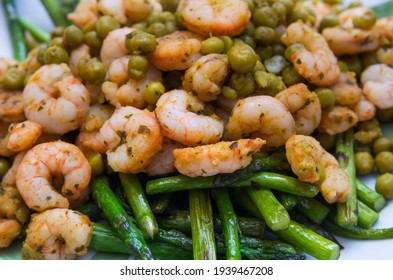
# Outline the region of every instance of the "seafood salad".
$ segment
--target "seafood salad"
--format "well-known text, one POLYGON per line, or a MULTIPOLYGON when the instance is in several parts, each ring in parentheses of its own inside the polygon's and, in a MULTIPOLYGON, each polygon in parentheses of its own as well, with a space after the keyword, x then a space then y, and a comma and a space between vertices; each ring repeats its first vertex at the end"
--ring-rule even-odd
POLYGON ((20 242, 22 259, 59 260, 81 258, 91 250, 147 260, 162 259, 227 260, 267 260, 339 259, 343 246, 337 237, 372 240, 393 238, 393 228, 376 228, 379 215, 393 198, 393 139, 383 133, 381 126, 393 121, 393 16, 380 17, 376 11, 357 2, 347 3, 337 0, 119 0, 40 1, 55 27, 48 31, 18 14, 17 1, 2 0, 15 57, 0 57, 0 251, 20 242), (362 180, 362 176, 376 174, 375 187, 371 188, 362 180))

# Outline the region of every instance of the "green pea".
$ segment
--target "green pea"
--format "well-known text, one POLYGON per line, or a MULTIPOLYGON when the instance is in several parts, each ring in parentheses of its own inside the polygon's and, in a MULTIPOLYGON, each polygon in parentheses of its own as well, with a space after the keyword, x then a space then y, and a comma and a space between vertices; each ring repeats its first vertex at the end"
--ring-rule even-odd
POLYGON ((363 175, 371 173, 374 169, 375 165, 375 162, 373 156, 368 152, 356 152, 355 155, 355 160, 356 170, 357 174, 363 175))
POLYGON ((281 55, 274 55, 274 56, 270 58, 265 60, 264 63, 265 66, 267 71, 274 74, 280 74, 284 67, 288 65, 288 63, 286 59, 281 55))
POLYGON ((244 35, 253 36, 256 28, 255 27, 255 26, 251 20, 247 25, 245 29, 242 34, 244 35))
POLYGON ((69 58, 68 54, 63 48, 56 46, 50 46, 46 51, 44 55, 44 60, 45 64, 53 64, 68 63, 69 58))
POLYGON ((49 44, 51 46, 55 46, 62 47, 62 49, 65 45, 64 46, 64 41, 62 37, 56 37, 52 39, 49 44))
POLYGON ((288 16, 292 13, 294 2, 293 0, 277 0, 277 2, 283 4, 286 10, 286 16, 288 16))
POLYGON ((174 22, 176 21, 176 17, 175 17, 174 13, 167 11, 163 11, 162 13, 161 11, 161 16, 162 22, 166 23, 167 22, 174 22))
POLYGON ((255 52, 249 45, 243 43, 241 44, 237 44, 235 45, 229 50, 228 55, 228 60, 231 67, 235 72, 243 74, 248 73, 252 71, 255 65, 257 60, 257 56, 255 52))
POLYGON ((146 57, 141 55, 131 55, 128 64, 128 74, 130 78, 137 80, 144 78, 147 72, 149 67, 149 63, 146 57))
POLYGON ((262 7, 255 10, 252 16, 252 20, 255 26, 264 26, 273 28, 277 26, 279 22, 279 18, 276 13, 271 7, 267 6, 262 7))
POLYGON ((138 30, 138 31, 142 31, 145 32, 147 28, 147 23, 145 22, 136 22, 138 23, 134 23, 131 27, 138 30))
POLYGON ((381 175, 376 179, 375 188, 377 192, 384 196, 384 198, 389 199, 393 198, 393 174, 389 173, 386 173, 381 175))
POLYGON ((375 119, 373 119, 371 120, 358 123, 357 130, 363 130, 367 131, 376 130, 376 129, 380 131, 380 126, 379 122, 375 119))
POLYGON ((89 84, 100 84, 104 82, 105 81, 106 73, 106 69, 103 63, 98 60, 98 59, 94 57, 94 58, 84 60, 82 59, 80 63, 78 65, 78 72, 83 81, 84 81, 89 84))
POLYGON ((270 45, 266 45, 268 46, 257 46, 256 51, 257 55, 260 57, 261 61, 263 61, 273 56, 273 47, 270 45))
POLYGON ((254 49, 256 48, 256 43, 252 36, 246 35, 242 35, 240 38, 244 43, 248 45, 254 49))
POLYGON ((96 22, 92 22, 94 23, 89 23, 85 24, 82 28, 83 33, 86 33, 92 31, 96 31, 96 22))
POLYGON ((275 41, 276 37, 276 36, 275 32, 273 28, 262 26, 260 26, 256 28, 254 33, 254 37, 257 42, 263 45, 270 45, 275 41))
POLYGON ((323 0, 323 2, 331 5, 338 4, 342 4, 342 0, 323 0))
POLYGON ((388 172, 393 171, 393 153, 389 151, 383 151, 376 155, 375 160, 376 165, 380 173, 384 173, 388 172))
POLYGON ((314 24, 316 20, 316 16, 314 12, 312 10, 306 9, 301 5, 298 5, 294 7, 294 8, 289 19, 290 22, 295 22, 299 20, 301 20, 306 23, 310 24, 314 24))
POLYGON ((30 32, 25 31, 24 34, 24 40, 27 50, 30 51, 35 48, 38 47, 39 47, 40 43, 32 36, 30 32))
POLYGON ((0 158, 0 178, 2 178, 6 173, 9 169, 10 167, 10 163, 4 158, 0 158))
POLYGON ((326 108, 331 106, 335 104, 335 94, 331 89, 327 88, 318 88, 316 89, 315 90, 315 94, 316 93, 320 101, 321 105, 322 108, 326 108))
POLYGON ((154 51, 156 47, 156 39, 153 35, 146 32, 135 31, 125 36, 127 37, 126 38, 126 48, 133 54, 146 54, 150 53, 154 51))
POLYGON ((358 152, 366 152, 370 154, 372 154, 372 151, 370 145, 366 144, 363 144, 359 141, 355 141, 354 145, 354 149, 355 153, 358 152))
POLYGON ((155 35, 156 38, 164 36, 168 34, 168 31, 165 24, 160 22, 156 22, 151 24, 147 26, 146 32, 147 32, 151 34, 155 35))
POLYGON ((255 7, 255 5, 253 0, 241 0, 247 3, 248 7, 252 14, 253 11, 254 13, 255 7))
POLYGON ((161 4, 164 11, 176 12, 179 2, 179 0, 161 0, 161 4))
POLYGON ((341 72, 347 72, 349 71, 349 67, 348 67, 347 63, 341 60, 338 61, 338 65, 339 67, 341 72))
POLYGON ((114 30, 120 28, 120 24, 114 17, 105 15, 106 16, 102 16, 97 20, 96 25, 96 30, 99 37, 99 38, 104 39, 108 34, 109 33, 114 30))
POLYGON ((317 132, 313 135, 316 140, 318 140, 323 148, 328 151, 334 148, 336 143, 336 136, 325 133, 323 133, 317 132))
POLYGON ((154 11, 149 14, 149 15, 146 19, 147 26, 148 25, 150 25, 154 23, 159 23, 157 22, 163 23, 165 22, 164 17, 163 17, 161 12, 156 12, 154 11))
POLYGON ((219 37, 224 43, 224 49, 222 53, 228 53, 229 49, 234 45, 232 38, 228 36, 221 36, 219 37))
POLYGON ((225 49, 225 44, 223 40, 221 38, 217 37, 210 37, 202 42, 200 52, 204 55, 210 54, 213 53, 223 53, 225 49))
POLYGON ((154 105, 156 104, 161 95, 162 95, 165 93, 165 89, 164 85, 160 82, 150 82, 145 88, 143 92, 143 97, 149 104, 154 105))
POLYGON ((285 58, 290 61, 293 55, 297 53, 300 49, 301 50, 305 49, 305 46, 302 44, 296 43, 287 47, 284 54, 285 58))
POLYGON ((7 69, 3 78, 3 84, 5 89, 8 90, 19 90, 23 88, 24 84, 25 75, 23 71, 15 67, 10 67, 12 68, 7 69))
POLYGON ((366 30, 371 29, 375 24, 377 19, 376 16, 375 12, 369 9, 364 13, 362 15, 358 15, 353 18, 353 24, 355 28, 358 28, 366 30))
POLYGON ((71 25, 67 27, 66 27, 63 34, 63 40, 66 45, 72 48, 75 48, 82 44, 84 40, 84 35, 81 29, 75 26, 76 25, 71 25))
POLYGON ((58 27, 54 27, 50 32, 51 38, 62 37, 64 32, 64 27, 60 27, 60 26, 58 27))
POLYGON ((254 69, 252 71, 253 74, 255 74, 255 72, 260 71, 265 71, 266 73, 266 69, 263 63, 259 60, 257 60, 257 64, 256 62, 254 69))
POLYGON ((359 56, 356 55, 352 56, 346 56, 341 59, 348 65, 348 70, 354 72, 355 72, 357 77, 360 77, 362 70, 362 64, 359 56))
POLYGON ((283 45, 279 43, 275 43, 277 44, 273 44, 272 47, 273 55, 284 55, 285 53, 286 47, 283 45))
POLYGON ((225 98, 233 100, 237 98, 238 96, 238 95, 235 89, 232 88, 228 86, 223 86, 222 90, 222 94, 225 98))
POLYGON ((274 4, 273 2, 272 8, 277 16, 279 20, 279 22, 285 22, 286 20, 287 10, 286 12, 286 7, 283 3, 279 2, 275 2, 274 4))
POLYGON ((296 84, 305 82, 305 80, 297 71, 292 65, 287 65, 282 71, 282 76, 283 80, 286 85, 287 86, 291 86, 296 84))
POLYGON ((91 167, 92 175, 97 176, 103 173, 104 171, 104 161, 101 154, 99 153, 95 153, 89 156, 88 157, 88 161, 91 167))
POLYGON ((47 45, 45 44, 41 44, 39 47, 37 54, 37 61, 42 65, 46 64, 44 62, 44 55, 47 49, 47 45))
POLYGON ((320 23, 320 29, 321 31, 326 28, 338 26, 339 24, 339 23, 337 15, 333 14, 329 14, 324 17, 323 18, 320 23))
POLYGON ((255 84, 254 80, 253 75, 252 73, 242 74, 237 73, 233 73, 230 78, 229 81, 229 87, 230 87, 236 91, 239 96, 247 96, 253 93, 255 89, 255 84))
POLYGON ((286 87, 281 77, 275 75, 271 73, 269 73, 262 71, 258 71, 254 73, 254 77, 255 81, 258 86, 260 91, 264 94, 272 96, 274 96, 279 92, 285 89, 286 87))
POLYGON ((381 136, 374 141, 372 146, 373 152, 373 154, 376 155, 383 151, 389 151, 391 150, 393 145, 392 140, 391 138, 385 136, 381 136))
POLYGON ((89 45, 90 50, 92 53, 93 54, 98 54, 100 51, 102 45, 102 41, 99 37, 96 31, 90 31, 84 34, 84 42, 88 47, 89 45))
POLYGON ((170 22, 166 22, 165 25, 168 34, 174 33, 175 31, 179 30, 177 23, 173 21, 168 21, 170 22))

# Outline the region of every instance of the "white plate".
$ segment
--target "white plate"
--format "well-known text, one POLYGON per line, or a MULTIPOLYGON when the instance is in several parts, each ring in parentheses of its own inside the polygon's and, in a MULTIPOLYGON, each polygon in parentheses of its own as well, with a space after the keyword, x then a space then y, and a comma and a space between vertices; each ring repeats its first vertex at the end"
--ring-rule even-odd
MULTIPOLYGON (((350 260, 393 259, 393 239, 386 240, 366 241, 359 241, 342 238, 337 238, 345 248, 341 252, 340 260, 350 260)), ((49 17, 41 5, 40 0, 16 0, 18 11, 21 16, 28 17, 41 27, 49 31, 53 28, 53 24, 51 22, 49 17)), ((13 57, 11 44, 9 40, 9 35, 2 5, 0 8, 0 36, 1 40, 0 47, 0 57, 13 57)), ((387 207, 381 211, 379 221, 375 224, 374 228, 380 228, 393 227, 393 203, 391 200, 387 207)), ((375 180, 375 176, 368 176, 363 178, 362 178, 366 184, 372 188, 374 188, 375 180)), ((361 1, 366 5, 375 5, 385 2, 382 0, 365 0, 361 1)), ((384 132, 385 134, 393 137, 393 128, 390 124, 390 127, 384 126, 384 132)), ((351 1, 344 1, 345 3, 349 3, 351 1)), ((1 252, 0 253, 0 259, 2 259, 1 252)))

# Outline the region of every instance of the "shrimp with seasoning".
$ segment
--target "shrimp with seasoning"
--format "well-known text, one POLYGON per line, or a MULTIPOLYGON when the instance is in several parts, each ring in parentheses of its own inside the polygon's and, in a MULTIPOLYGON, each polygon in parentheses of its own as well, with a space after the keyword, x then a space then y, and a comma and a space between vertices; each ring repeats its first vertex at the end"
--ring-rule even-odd
POLYGON ((77 129, 81 126, 85 115, 88 111, 90 102, 90 98, 89 93, 86 88, 78 79, 74 77, 66 64, 50 64, 42 67, 37 71, 33 75, 23 90, 23 97, 24 111, 27 119, 39 123, 45 133, 64 134, 70 131, 77 129))
POLYGON ((244 138, 260 138, 266 140, 266 147, 279 147, 285 144, 285 143, 290 137, 296 133, 296 125, 293 117, 284 104, 276 98, 268 96, 253 96, 239 100, 233 109, 226 128, 225 137, 230 140, 236 140, 244 138))
POLYGON ((155 50, 147 56, 150 63, 160 70, 164 71, 183 70, 190 68, 192 64, 200 58, 200 50, 203 38, 198 34, 188 31, 178 31, 159 38, 157 38, 157 44, 155 50))
POLYGON ((259 138, 254 139, 240 139, 236 141, 223 141, 208 145, 204 145, 179 149, 175 149, 173 153, 175 160, 174 164, 177 170, 182 174, 190 177, 205 176, 211 176, 223 173, 232 173, 249 165, 252 159, 252 155, 260 150, 260 148, 267 142, 259 138))
POLYGON ((64 208, 75 207, 86 201, 89 195, 89 185, 91 174, 91 168, 85 156, 75 145, 60 141, 41 143, 35 146, 27 152, 18 168, 16 176, 16 182, 17 188, 27 206, 31 209, 40 212, 54 208, 64 208))
POLYGON ((51 209, 43 212, 33 214, 28 226, 26 238, 23 243, 22 254, 22 259, 43 260, 69 260, 76 259, 76 257, 86 255, 87 251, 93 231, 93 224, 87 216, 73 210, 67 209, 51 209))
POLYGON ((335 94, 335 100, 336 104, 346 106, 353 105, 357 104, 360 100, 362 95, 362 89, 358 85, 356 78, 356 74, 353 72, 341 72, 338 80, 331 88, 335 94))
POLYGON ((183 79, 183 89, 197 94, 198 98, 204 102, 212 101, 216 99, 221 92, 221 85, 225 80, 228 75, 230 70, 227 56, 220 54, 211 54, 204 56, 200 57, 190 68, 186 70, 183 79))
POLYGON ((358 121, 361 122, 371 120, 375 117, 376 113, 376 106, 368 100, 367 99, 364 95, 362 95, 360 101, 357 103, 348 107, 353 111, 354 111, 358 118, 358 121))
POLYGON ((128 51, 125 43, 126 39, 126 35, 132 33, 136 29, 128 27, 124 27, 122 28, 116 29, 108 33, 108 34, 103 41, 100 53, 100 57, 102 62, 108 70, 111 63, 116 59, 124 56, 128 54, 128 51))
POLYGON ((370 66, 363 71, 361 76, 361 80, 363 87, 363 91, 367 99, 374 104, 377 108, 382 109, 387 109, 393 107, 393 68, 390 67, 384 64, 375 64, 370 66))
POLYGON ((82 27, 86 25, 86 24, 90 24, 95 23, 98 19, 99 17, 98 4, 97 0, 80 0, 76 8, 73 12, 68 14, 67 17, 69 20, 73 22, 80 27, 82 27))
POLYGON ((244 30, 249 22, 251 17, 251 13, 247 4, 245 1, 237 0, 217 0, 213 1, 209 0, 181 0, 178 7, 178 11, 180 14, 181 20, 188 30, 198 33, 204 36, 219 36, 223 35, 234 36, 240 35, 244 30))
POLYGON ((112 16, 118 22, 121 24, 126 24, 127 22, 127 17, 125 13, 125 10, 123 6, 123 3, 128 1, 120 0, 98 0, 98 11, 105 15, 110 16, 112 16))
POLYGON ((118 104, 125 106, 132 106, 141 109, 146 107, 147 103, 143 97, 143 91, 150 82, 162 82, 162 72, 156 69, 154 66, 150 65, 145 76, 141 79, 137 80, 130 78, 127 73, 127 67, 130 56, 124 56, 117 59, 112 62, 108 70, 108 80, 102 84, 102 90, 107 101, 114 106, 118 104))
POLYGON ((354 16, 362 16, 371 11, 366 7, 356 7, 354 8, 348 9, 342 12, 338 15, 339 25, 340 26, 325 28, 322 32, 323 37, 325 38, 334 54, 339 55, 352 55, 364 52, 374 51, 378 48, 380 33, 376 28, 371 28, 367 30, 354 27, 353 20, 354 16))
POLYGON ((292 86, 278 93, 275 97, 283 103, 293 115, 295 121, 296 129, 296 134, 310 135, 318 127, 321 120, 322 112, 321 105, 318 97, 315 92, 309 91, 305 84, 300 83, 292 86))
POLYGON ((329 47, 329 46, 323 36, 306 24, 300 21, 290 24, 282 38, 282 42, 287 46, 297 43, 299 44, 303 44, 305 48, 297 50, 291 55, 290 60, 299 74, 308 80, 312 84, 322 87, 331 86, 338 80, 340 74, 340 70, 337 63, 337 59, 329 47))
POLYGON ((320 124, 318 127, 318 131, 322 133, 326 133, 330 135, 335 135, 344 132, 358 123, 358 118, 356 113, 349 108, 345 106, 336 105, 323 110, 320 124))
POLYGON ((123 1, 123 6, 125 13, 130 21, 135 22, 141 21, 146 19, 150 14, 152 12, 158 12, 162 11, 162 7, 158 0, 128 0, 127 1, 123 1))
POLYGON ((4 219, 0 218, 0 248, 8 248, 12 243, 20 234, 22 230, 22 227, 18 221, 11 219, 4 219))
POLYGON ((0 118, 2 122, 10 123, 15 122, 20 122, 26 119, 24 112, 23 103, 23 97, 22 92, 18 91, 5 91, 0 93, 0 118))
POLYGON ((113 113, 115 108, 113 106, 106 104, 96 104, 91 106, 88 114, 86 117, 84 122, 81 127, 78 135, 76 141, 77 145, 85 155, 92 152, 105 153, 107 149, 99 132, 105 121, 109 119, 113 113))
POLYGON ((222 137, 224 128, 222 122, 216 115, 206 116, 197 114, 197 112, 203 112, 205 104, 195 96, 183 90, 173 90, 162 95, 157 102, 155 112, 158 120, 161 125, 163 131, 163 135, 180 143, 187 146, 195 146, 203 144, 210 144, 218 142, 222 137))
POLYGON ((23 122, 15 124, 11 124, 9 128, 9 134, 10 134, 8 139, 7 148, 12 151, 17 152, 27 149, 31 148, 36 142, 41 135, 42 132, 41 127, 38 123, 36 123, 28 120, 23 122))
POLYGON ((7 171, 2 178, 1 184, 2 184, 4 188, 17 188, 16 185, 16 176, 17 170, 19 166, 22 161, 24 156, 26 153, 26 151, 21 151, 23 152, 19 152, 13 159, 12 165, 11 166, 7 171))
POLYGON ((116 172, 133 173, 143 172, 151 163, 156 155, 161 149, 163 137, 159 123, 154 114, 146 109, 142 110, 129 106, 118 106, 113 114, 103 125, 100 130, 101 139, 107 148, 107 158, 109 166, 116 172))
POLYGON ((351 188, 348 176, 342 168, 335 157, 326 151, 315 138, 309 136, 299 135, 294 135, 288 139, 285 145, 287 158, 292 170, 298 177, 302 181, 316 184, 325 199, 328 203, 341 202, 345 202, 347 199, 347 195, 351 192, 351 188))

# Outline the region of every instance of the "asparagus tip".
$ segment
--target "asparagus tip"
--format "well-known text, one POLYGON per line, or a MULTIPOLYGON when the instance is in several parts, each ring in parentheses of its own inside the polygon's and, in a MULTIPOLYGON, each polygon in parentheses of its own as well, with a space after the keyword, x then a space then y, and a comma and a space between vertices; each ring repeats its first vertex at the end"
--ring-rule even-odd
POLYGON ((158 232, 156 223, 152 220, 148 218, 147 218, 141 223, 140 227, 143 228, 147 235, 150 239, 153 239, 154 237, 158 232))

